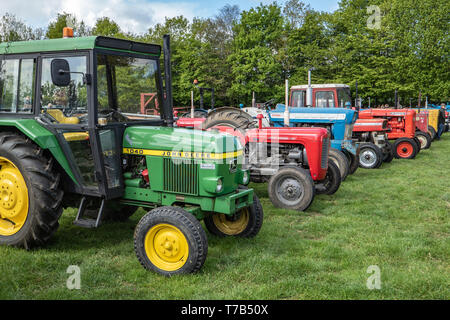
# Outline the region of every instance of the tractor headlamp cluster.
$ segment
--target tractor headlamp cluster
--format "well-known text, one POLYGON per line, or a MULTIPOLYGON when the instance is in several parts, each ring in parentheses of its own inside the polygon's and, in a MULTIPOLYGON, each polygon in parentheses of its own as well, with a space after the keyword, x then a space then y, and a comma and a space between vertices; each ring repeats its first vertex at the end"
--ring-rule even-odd
POLYGON ((219 193, 223 191, 224 186, 223 181, 223 177, 207 177, 203 178, 203 184, 206 191, 212 193, 219 193))
POLYGON ((248 184, 250 180, 250 176, 248 170, 243 170, 242 173, 242 179, 241 183, 244 185, 247 185, 248 184))

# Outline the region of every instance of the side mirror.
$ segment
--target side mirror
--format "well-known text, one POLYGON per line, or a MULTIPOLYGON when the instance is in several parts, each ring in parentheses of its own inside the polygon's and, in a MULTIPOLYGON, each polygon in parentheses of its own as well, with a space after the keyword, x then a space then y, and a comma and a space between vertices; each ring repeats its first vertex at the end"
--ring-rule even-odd
POLYGON ((68 61, 64 59, 53 59, 51 63, 51 75, 53 84, 57 86, 64 87, 69 85, 70 83, 71 78, 70 73, 70 67, 68 61))

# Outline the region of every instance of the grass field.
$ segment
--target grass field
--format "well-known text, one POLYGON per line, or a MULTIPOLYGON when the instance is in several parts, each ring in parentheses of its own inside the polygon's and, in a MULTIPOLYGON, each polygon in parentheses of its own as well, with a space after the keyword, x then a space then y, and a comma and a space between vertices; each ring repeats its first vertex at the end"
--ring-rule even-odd
POLYGON ((67 210, 60 221, 60 227, 49 245, 42 249, 29 252, 9 247, 0 247, 0 299, 450 299, 450 133, 447 133, 428 150, 422 151, 415 160, 396 160, 376 170, 359 170, 345 181, 334 196, 317 196, 312 206, 305 213, 275 209, 269 201, 265 184, 253 185, 264 206, 265 218, 261 232, 255 239, 215 238, 209 234, 209 253, 203 269, 197 274, 168 278, 146 271, 140 265, 133 250, 133 230, 145 211, 139 210, 127 223, 107 223, 95 231, 72 226, 76 210, 67 210), (66 272, 69 265, 78 265, 81 271, 81 290, 68 290, 65 283, 70 275, 66 272), (369 290, 365 284, 371 274, 366 271, 371 264, 378 266, 381 273, 381 289, 369 290))

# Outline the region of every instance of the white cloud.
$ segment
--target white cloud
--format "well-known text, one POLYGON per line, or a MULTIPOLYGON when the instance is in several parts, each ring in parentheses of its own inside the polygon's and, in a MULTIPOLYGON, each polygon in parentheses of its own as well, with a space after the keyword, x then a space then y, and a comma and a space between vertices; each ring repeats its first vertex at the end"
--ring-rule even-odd
POLYGON ((7 12, 15 15, 29 25, 36 27, 46 27, 50 21, 55 19, 58 13, 66 12, 75 15, 78 21, 83 20, 87 25, 92 27, 97 19, 106 16, 118 23, 122 30, 137 33, 145 33, 150 26, 160 22, 164 22, 165 17, 172 17, 182 15, 190 20, 196 16, 199 8, 195 3, 183 2, 164 2, 145 0, 78 0, 70 1, 56 0, 34 1, 22 1, 0 0, 0 16, 7 12))

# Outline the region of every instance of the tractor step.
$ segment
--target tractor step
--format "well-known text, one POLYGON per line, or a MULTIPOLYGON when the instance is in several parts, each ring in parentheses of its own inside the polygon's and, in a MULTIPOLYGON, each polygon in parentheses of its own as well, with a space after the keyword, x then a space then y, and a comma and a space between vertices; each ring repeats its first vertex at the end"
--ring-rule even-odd
POLYGON ((100 207, 95 219, 89 218, 85 218, 84 216, 86 212, 86 211, 91 212, 93 210, 87 210, 87 197, 83 197, 81 201, 80 206, 78 210, 77 216, 73 224, 80 227, 87 228, 96 228, 100 226, 102 220, 104 209, 105 200, 103 199, 102 199, 100 207))
POLYGON ((85 228, 96 228, 96 219, 78 219, 73 222, 74 225, 85 228))

